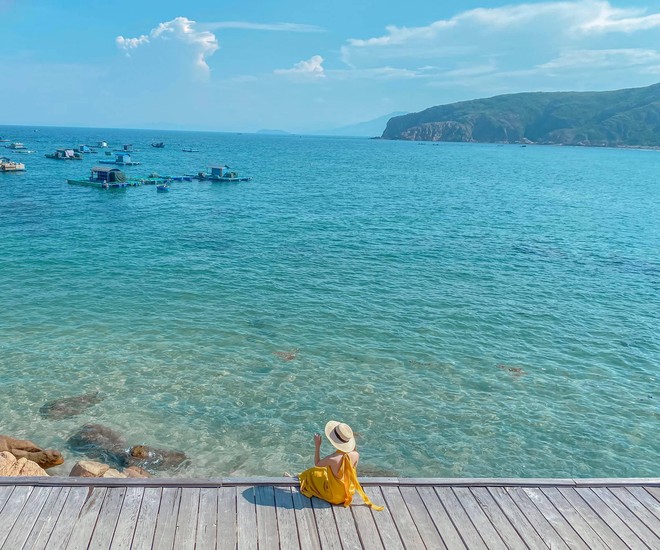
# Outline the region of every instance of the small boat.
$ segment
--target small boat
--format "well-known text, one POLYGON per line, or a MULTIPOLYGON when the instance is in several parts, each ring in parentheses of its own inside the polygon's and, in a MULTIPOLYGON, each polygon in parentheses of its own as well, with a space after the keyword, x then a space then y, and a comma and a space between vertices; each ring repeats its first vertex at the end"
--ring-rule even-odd
POLYGON ((222 182, 247 182, 252 180, 252 178, 247 176, 239 176, 237 172, 231 170, 226 164, 225 166, 215 166, 209 167, 210 175, 204 172, 200 172, 195 176, 192 177, 201 181, 222 182))
POLYGON ((96 153, 97 153, 97 151, 89 146, 85 145, 79 145, 77 152, 85 154, 96 153))
POLYGON ((158 192, 167 192, 171 189, 170 188, 169 184, 165 183, 163 183, 156 186, 157 193, 158 192))
POLYGON ((197 149, 189 148, 185 148, 181 150, 183 151, 181 152, 185 152, 192 153, 199 152, 199 150, 197 149))
POLYGON ((165 147, 165 146, 164 142, 159 142, 157 143, 152 143, 151 146, 155 148, 161 148, 161 149, 165 147))
POLYGON ((72 149, 57 149, 54 153, 45 155, 46 158, 54 159, 59 160, 82 160, 83 156, 81 153, 72 149))
POLYGON ((114 160, 99 160, 100 163, 105 164, 111 164, 129 166, 139 165, 141 162, 133 161, 130 154, 126 153, 117 153, 114 160))
POLYGON ((0 143, 6 143, 10 142, 10 140, 2 138, 1 136, 0 139, 0 143))
POLYGON ((96 147, 101 148, 108 148, 108 146, 107 142, 103 141, 98 141, 96 147))
POLYGON ((68 184, 106 189, 117 188, 135 187, 143 185, 142 180, 135 180, 127 179, 125 173, 118 169, 114 168, 109 168, 97 166, 91 169, 91 176, 87 179, 77 180, 67 179, 68 184))
POLYGON ((14 150, 23 150, 27 149, 25 145, 23 143, 17 142, 13 142, 6 146, 6 148, 14 150))
POLYGON ((0 172, 24 171, 26 166, 22 163, 18 163, 13 161, 6 157, 0 157, 0 172))

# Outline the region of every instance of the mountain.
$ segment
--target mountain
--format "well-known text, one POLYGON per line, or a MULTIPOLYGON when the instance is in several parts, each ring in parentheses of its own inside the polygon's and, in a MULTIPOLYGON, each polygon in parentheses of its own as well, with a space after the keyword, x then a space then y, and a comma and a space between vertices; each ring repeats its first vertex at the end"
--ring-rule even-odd
POLYGON ((406 114, 405 112, 395 112, 382 116, 372 120, 367 121, 332 129, 321 130, 313 133, 319 135, 337 136, 358 137, 371 137, 381 135, 388 121, 393 117, 406 114))
POLYGON ((433 107, 423 111, 389 119, 381 139, 466 142, 515 142, 549 144, 605 146, 660 146, 660 83, 647 87, 601 92, 544 92, 511 94, 433 107))

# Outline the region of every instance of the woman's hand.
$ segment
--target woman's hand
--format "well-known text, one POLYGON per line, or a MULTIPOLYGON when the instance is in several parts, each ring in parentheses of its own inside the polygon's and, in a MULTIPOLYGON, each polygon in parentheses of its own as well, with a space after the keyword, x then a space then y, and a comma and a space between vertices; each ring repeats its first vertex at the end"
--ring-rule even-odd
POLYGON ((322 440, 321 435, 317 433, 315 433, 314 436, 314 443, 316 448, 320 448, 322 440))

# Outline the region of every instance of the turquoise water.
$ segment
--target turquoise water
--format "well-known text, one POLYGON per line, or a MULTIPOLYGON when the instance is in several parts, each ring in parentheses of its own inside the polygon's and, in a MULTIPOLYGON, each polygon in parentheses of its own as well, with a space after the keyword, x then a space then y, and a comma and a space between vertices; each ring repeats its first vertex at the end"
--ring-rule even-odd
POLYGON ((66 447, 66 438, 87 421, 115 428, 130 441, 185 450, 191 458, 189 467, 160 475, 203 476, 282 474, 311 465, 314 435, 328 419, 344 420, 360 433, 363 473, 415 476, 657 476, 660 460, 658 368, 660 361, 660 152, 653 151, 455 144, 434 145, 354 139, 171 132, 4 127, 0 131, 39 153, 12 156, 27 162, 28 172, 0 175, 0 431, 64 450, 68 460, 58 471, 65 474, 78 456, 66 447), (66 178, 86 176, 98 154, 79 162, 55 162, 42 156, 58 147, 103 140, 115 146, 132 142, 143 165, 125 169, 130 175, 193 173, 211 164, 226 164, 255 179, 246 184, 173 183, 169 194, 157 193, 153 186, 105 191, 67 185, 66 178), (99 389, 107 399, 79 416, 57 421, 40 418, 39 407, 47 400, 99 389), (165 150, 151 149, 150 142, 164 140, 165 150), (180 153, 182 147, 198 147, 199 153, 180 153))

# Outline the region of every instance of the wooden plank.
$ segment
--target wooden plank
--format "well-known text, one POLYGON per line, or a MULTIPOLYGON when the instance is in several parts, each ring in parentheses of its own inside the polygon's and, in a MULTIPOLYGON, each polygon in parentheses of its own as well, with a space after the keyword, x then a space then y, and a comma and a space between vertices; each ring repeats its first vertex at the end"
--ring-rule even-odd
POLYGON ((140 511, 142 499, 145 489, 142 487, 127 487, 112 539, 111 546, 113 550, 131 549, 133 538, 140 511))
POLYGON ((316 550, 320 549, 320 540, 313 510, 311 500, 300 493, 298 488, 293 487, 291 491, 298 533, 298 540, 302 549, 309 549, 316 550))
MULTIPOLYGON (((69 544, 71 535, 79 529, 80 519, 90 498, 90 489, 83 487, 76 487, 70 489, 46 545, 46 548, 55 550, 65 548, 69 544)), ((95 491, 104 493, 96 496, 102 501, 106 489, 99 489, 95 491)))
POLYGON ((223 487, 218 490, 218 507, 217 530, 217 545, 218 549, 225 550, 234 549, 237 544, 237 487, 223 487))
POLYGON ((108 489, 97 520, 88 548, 91 550, 104 550, 109 548, 113 537, 124 499, 127 487, 108 488, 108 489))
POLYGON ((468 489, 492 525, 507 548, 512 549, 524 550, 528 547, 507 517, 502 511, 497 503, 485 487, 475 487, 477 488, 468 489))
POLYGON ((466 546, 471 549, 483 549, 488 548, 475 526, 472 522, 467 512, 463 508, 455 493, 448 487, 435 487, 435 492, 448 514, 466 546))
POLYGON ((2 512, 5 504, 9 498, 15 487, 13 484, 9 486, 0 486, 0 512, 2 512))
POLYGON ((258 547, 257 538, 257 523, 255 503, 256 495, 255 487, 249 487, 245 488, 241 487, 238 491, 237 498, 237 506, 236 510, 237 516, 237 545, 239 550, 248 549, 255 549, 258 547))
MULTIPOLYGON (((365 505, 352 505, 351 509, 360 541, 364 550, 383 550, 384 547, 381 541, 371 509, 365 505)), ((374 512, 377 514, 383 513, 381 512, 374 512)))
POLYGON ((197 528, 200 494, 201 488, 191 488, 185 487, 181 489, 181 499, 176 524, 174 543, 174 549, 187 549, 194 548, 197 528))
POLYGON ((263 486, 259 486, 255 488, 255 500, 257 519, 257 530, 258 546, 260 550, 265 549, 279 549, 279 539, 277 517, 275 505, 275 493, 273 487, 263 486))
POLYGON ((493 525, 478 503, 468 487, 457 487, 452 489, 454 493, 488 548, 495 550, 506 550, 506 546, 493 525))
POLYGON ((166 487, 162 489, 160 505, 154 534, 153 545, 154 549, 163 550, 172 549, 176 530, 177 520, 181 496, 181 488, 166 487))
POLYGON ((445 549, 446 547, 423 501, 415 487, 407 486, 400 486, 399 490, 412 519, 423 542, 427 548, 445 549))
POLYGON ((601 550, 607 550, 607 547, 603 541, 582 517, 572 505, 560 494, 557 488, 540 488, 544 495, 560 513, 571 525, 590 549, 601 550))
POLYGON ((587 548, 580 537, 551 503, 543 494, 539 488, 527 490, 520 487, 507 487, 505 490, 521 511, 534 527, 536 531, 550 548, 587 548))
POLYGON ((629 548, 639 548, 644 546, 641 540, 626 524, 618 515, 597 496, 591 488, 585 487, 578 487, 577 492, 580 496, 602 519, 622 540, 629 548))
POLYGON ((380 488, 385 500, 386 506, 389 509, 400 536, 406 548, 420 548, 424 547, 424 543, 402 496, 399 487, 386 486, 380 488))
POLYGON ((132 548, 140 549, 145 548, 152 548, 161 500, 162 494, 162 489, 155 487, 145 487, 141 502, 139 513, 135 527, 132 543, 132 548))
POLYGON ((638 500, 630 498, 631 494, 627 492, 626 488, 593 488, 593 490, 641 539, 653 549, 656 544, 660 549, 660 540, 658 536, 659 530, 650 528, 648 524, 655 522, 654 517, 638 500))
MULTIPOLYGON (((536 548, 568 548, 548 523, 544 521, 550 529, 553 535, 555 540, 549 543, 537 531, 534 526, 519 508, 511 497, 503 487, 491 487, 486 489, 490 495, 497 504, 502 512, 507 518, 527 547, 536 548)), ((537 514, 543 519, 540 515, 537 509, 537 514)))
POLYGON ((336 549, 341 548, 341 543, 334 518, 331 504, 315 497, 311 499, 321 546, 322 549, 336 549))
POLYGON ((48 548, 55 547, 75 550, 87 548, 94 530, 102 505, 108 489, 101 487, 88 489, 80 487, 72 488, 48 543, 48 548), (74 507, 73 504, 76 499, 81 499, 83 503, 74 507))
POLYGON ((624 541, 619 537, 591 506, 586 502, 574 488, 555 488, 578 512, 606 545, 610 548, 624 548, 624 541))
POLYGON ((44 505, 54 488, 46 487, 36 487, 31 493, 19 517, 15 522, 4 543, 3 548, 12 549, 21 548, 26 541, 41 512, 44 505))
POLYGON ((216 548, 217 534, 218 502, 218 488, 200 488, 199 508, 195 541, 195 549, 209 550, 216 548))
POLYGON ((643 488, 641 487, 627 487, 627 490, 637 498, 656 518, 660 519, 660 488, 652 487, 643 488))
POLYGON ((351 510, 351 506, 347 507, 340 505, 331 507, 333 512, 336 525, 342 545, 343 550, 361 550, 363 547, 360 541, 360 539, 353 514, 351 510))
MULTIPOLYGON (((399 534, 391 512, 387 506, 383 511, 379 512, 372 511, 372 515, 379 533, 383 546, 387 549, 403 549, 404 545, 399 534)), ((363 487, 365 492, 372 502, 377 505, 385 505, 385 500, 380 487, 374 486, 363 487)))
POLYGON ((20 515, 31 494, 33 491, 33 487, 27 486, 16 487, 9 497, 0 515, 0 546, 2 546, 20 515))
POLYGON ((416 488, 419 494, 443 541, 447 548, 460 550, 466 548, 459 533, 456 529, 444 506, 433 488, 428 486, 421 486, 416 488))
POLYGON ((24 544, 24 549, 44 549, 53 530, 68 495, 70 491, 70 487, 52 487, 50 496, 47 500, 28 537, 24 544))
POLYGON ((280 487, 274 487, 274 495, 276 510, 277 522, 280 544, 282 549, 297 548, 300 546, 295 515, 294 504, 290 486, 280 487))

